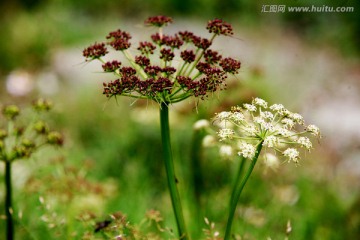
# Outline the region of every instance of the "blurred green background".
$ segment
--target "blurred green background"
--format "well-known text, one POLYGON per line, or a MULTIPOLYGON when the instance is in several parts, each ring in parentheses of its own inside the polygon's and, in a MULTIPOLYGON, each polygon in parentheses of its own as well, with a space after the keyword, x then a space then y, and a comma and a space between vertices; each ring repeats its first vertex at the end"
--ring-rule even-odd
MULTIPOLYGON (((202 239, 203 216, 214 222, 222 235, 226 221, 227 207, 236 161, 219 159, 216 149, 202 149, 201 169, 202 181, 194 179, 191 153, 196 143, 192 126, 196 120, 213 117, 215 113, 259 96, 273 103, 282 103, 291 110, 299 112, 311 123, 318 125, 323 131, 323 137, 313 153, 306 155, 300 166, 284 164, 275 172, 259 162, 239 204, 234 230, 243 239, 284 239, 287 221, 291 221, 292 231, 288 239, 356 239, 360 237, 360 97, 360 1, 302 0, 255 1, 185 0, 112 1, 90 0, 3 0, 0 4, 0 104, 13 103, 25 105, 38 96, 51 99, 55 106, 52 122, 66 134, 66 148, 61 151, 44 151, 32 160, 18 162, 15 166, 14 179, 16 188, 14 192, 16 211, 23 213, 17 221, 17 239, 81 239, 82 234, 93 227, 79 221, 79 217, 85 210, 96 214, 99 220, 107 218, 108 214, 119 211, 125 213, 131 222, 139 223, 148 209, 160 210, 168 227, 174 226, 160 150, 161 145, 157 104, 122 98, 108 101, 102 94, 102 82, 112 78, 101 73, 101 65, 95 62, 85 63, 81 53, 84 48, 96 41, 102 41, 108 32, 120 28, 132 33, 134 46, 138 40, 149 36, 152 31, 141 26, 147 17, 161 14, 173 17, 175 22, 165 31, 190 30, 206 36, 206 21, 215 18, 222 18, 234 26, 235 37, 217 39, 214 46, 223 53, 242 60, 241 73, 229 81, 227 90, 206 101, 201 101, 197 109, 191 101, 174 105, 171 112, 173 150, 187 217, 195 239, 202 239), (355 11, 344 13, 267 13, 261 12, 263 5, 280 5, 291 6, 353 6, 355 11), (44 197, 46 204, 39 203, 39 196, 44 197)), ((0 210, 3 211, 4 184, 0 188, 0 210)), ((0 218, 0 240, 3 236, 5 222, 0 218)))

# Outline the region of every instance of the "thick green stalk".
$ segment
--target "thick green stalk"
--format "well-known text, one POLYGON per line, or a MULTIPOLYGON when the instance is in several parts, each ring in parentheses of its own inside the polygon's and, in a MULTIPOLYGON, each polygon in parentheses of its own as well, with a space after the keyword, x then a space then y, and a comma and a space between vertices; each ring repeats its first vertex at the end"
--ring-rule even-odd
MULTIPOLYGON (((252 159, 249 167, 240 183, 240 181, 239 172, 234 186, 234 187, 231 198, 229 212, 225 235, 224 240, 229 240, 231 237, 231 230, 235 212, 236 210, 237 204, 240 197, 241 193, 249 178, 254 168, 262 148, 262 140, 257 146, 255 155, 252 159)), ((239 171, 242 171, 242 167, 240 165, 239 171)))
MULTIPOLYGON (((241 176, 242 176, 246 161, 246 157, 245 159, 242 155, 240 158, 240 162, 236 177, 235 182, 233 189, 235 189, 237 185, 238 185, 241 180, 241 176)), ((230 203, 232 203, 234 201, 234 197, 235 191, 233 190, 231 197, 230 203)), ((235 201, 237 201, 236 199, 235 201)))
POLYGON ((6 191, 5 200, 5 212, 6 218, 7 228, 6 232, 7 240, 13 240, 14 238, 14 229, 12 213, 13 213, 12 204, 12 193, 11 174, 11 162, 9 161, 5 161, 5 187, 6 191))
POLYGON ((173 210, 175 215, 177 226, 180 239, 185 240, 190 239, 190 238, 187 232, 183 215, 182 208, 180 200, 180 196, 176 184, 177 180, 175 174, 174 166, 171 147, 170 137, 169 120, 169 116, 168 107, 167 103, 161 103, 160 110, 160 121, 161 127, 162 145, 164 161, 167 176, 168 186, 170 193, 172 204, 173 210))

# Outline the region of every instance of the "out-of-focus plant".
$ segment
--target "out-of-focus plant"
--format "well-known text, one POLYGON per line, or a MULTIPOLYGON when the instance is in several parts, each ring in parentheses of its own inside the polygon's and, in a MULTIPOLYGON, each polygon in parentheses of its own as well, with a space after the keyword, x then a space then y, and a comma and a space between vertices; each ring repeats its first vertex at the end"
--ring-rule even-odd
POLYGON ((99 219, 91 215, 84 214, 79 220, 83 222, 86 225, 90 226, 90 230, 83 233, 82 239, 87 240, 92 240, 99 239, 94 236, 94 232, 101 235, 104 239, 116 239, 120 240, 123 239, 140 240, 144 239, 151 240, 161 240, 166 234, 172 240, 175 234, 168 228, 163 226, 163 218, 160 212, 156 210, 152 209, 147 211, 144 218, 138 224, 130 222, 125 214, 118 212, 113 213, 99 221, 99 219))
POLYGON ((12 202, 12 180, 11 171, 12 163, 15 161, 29 158, 42 147, 49 145, 61 146, 63 143, 63 137, 58 131, 51 131, 47 123, 43 120, 41 118, 42 113, 51 110, 51 102, 41 99, 33 102, 32 108, 36 115, 35 119, 29 121, 26 115, 22 116, 19 106, 13 105, 7 105, 2 108, 2 114, 0 120, 0 161, 4 162, 5 166, 5 190, 6 188, 5 199, 6 233, 6 239, 10 240, 14 239, 14 210, 12 202))
POLYGON ((303 149, 309 152, 313 147, 312 143, 306 135, 312 135, 320 139, 320 133, 319 128, 314 125, 305 125, 304 119, 300 114, 291 112, 285 108, 282 104, 275 104, 269 107, 267 102, 259 98, 254 98, 251 104, 244 103, 242 107, 238 106, 232 107, 230 111, 225 111, 216 115, 214 121, 220 128, 217 133, 219 140, 226 148, 227 156, 236 153, 240 158, 240 165, 233 188, 229 206, 229 212, 225 235, 225 240, 231 239, 231 230, 235 212, 241 193, 249 178, 261 153, 262 149, 266 149, 265 161, 272 161, 272 165, 277 165, 278 157, 285 157, 284 162, 293 162, 298 165, 300 158, 300 153, 298 149, 303 149), (246 165, 245 160, 250 160, 248 168, 243 176, 242 173, 246 165))
POLYGON ((108 97, 127 96, 132 98, 153 100, 159 104, 162 142, 162 149, 168 184, 180 239, 189 239, 190 237, 186 229, 179 193, 177 187, 177 179, 175 172, 171 148, 169 122, 169 105, 176 103, 192 97, 204 99, 210 94, 225 88, 225 80, 229 74, 236 74, 240 68, 240 61, 228 57, 224 57, 210 48, 216 37, 221 35, 228 36, 233 34, 232 26, 224 21, 219 19, 209 21, 206 27, 211 35, 209 39, 198 36, 188 31, 181 31, 174 35, 164 34, 163 27, 172 23, 172 19, 165 16, 149 17, 145 22, 146 25, 158 28, 158 32, 152 35, 150 40, 140 41, 137 49, 131 49, 131 36, 127 31, 117 30, 109 33, 107 37, 108 41, 94 44, 84 49, 83 54, 87 61, 98 60, 103 63, 102 67, 104 71, 115 75, 117 79, 108 83, 103 84, 104 89, 103 93, 108 97), (126 66, 118 60, 105 60, 104 58, 109 52, 108 47, 116 51, 121 52, 131 66, 126 66))

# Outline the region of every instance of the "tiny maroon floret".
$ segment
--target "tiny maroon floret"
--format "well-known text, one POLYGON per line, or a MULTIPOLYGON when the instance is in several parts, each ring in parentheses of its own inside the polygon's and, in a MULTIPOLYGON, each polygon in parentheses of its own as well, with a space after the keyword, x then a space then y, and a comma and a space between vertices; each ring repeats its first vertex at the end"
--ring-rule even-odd
POLYGON ((139 43, 139 47, 137 48, 141 53, 142 54, 146 55, 151 54, 153 54, 155 49, 156 49, 156 45, 155 47, 152 43, 145 41, 139 43))
POLYGON ((160 16, 149 17, 145 22, 146 25, 152 25, 157 27, 161 27, 165 25, 167 25, 173 22, 172 18, 166 16, 158 15, 160 16))
POLYGON ((114 60, 110 62, 106 62, 106 63, 102 65, 103 70, 106 72, 113 72, 117 70, 121 66, 121 62, 116 61, 118 60, 114 60))
POLYGON ((233 31, 232 26, 228 23, 220 19, 215 19, 210 21, 209 21, 207 25, 207 29, 208 29, 210 33, 213 33, 217 35, 233 35, 233 31))
POLYGON ((169 49, 163 48, 162 50, 161 48, 160 54, 161 52, 160 59, 162 59, 167 62, 170 61, 172 61, 175 55, 172 51, 173 50, 169 49))
POLYGON ((130 48, 131 44, 129 41, 132 37, 131 36, 128 32, 122 31, 119 28, 119 30, 111 32, 110 32, 106 38, 111 40, 108 44, 112 46, 115 50, 117 50, 121 51, 130 48))
POLYGON ((193 42, 195 46, 199 48, 204 50, 208 49, 211 45, 212 44, 211 41, 205 38, 197 37, 199 36, 194 36, 193 38, 193 42))
POLYGON ((83 56, 87 59, 85 60, 91 59, 91 60, 99 58, 106 55, 108 53, 107 48, 106 48, 104 43, 96 43, 83 50, 83 56))
POLYGON ((221 60, 222 56, 216 51, 214 51, 210 49, 209 49, 205 51, 204 56, 206 62, 210 64, 214 64, 219 62, 221 60))
POLYGON ((187 43, 190 42, 192 42, 194 37, 194 34, 192 32, 186 31, 180 31, 179 34, 183 41, 187 43))
POLYGON ((220 61, 220 65, 226 73, 227 72, 233 74, 237 74, 241 66, 241 62, 237 60, 230 58, 225 58, 220 61))
POLYGON ((142 67, 145 67, 150 65, 150 59, 144 56, 136 56, 135 59, 135 63, 142 67))
POLYGON ((180 55, 180 56, 185 62, 190 63, 194 62, 195 60, 195 55, 193 51, 194 50, 184 50, 186 51, 182 51, 180 55))
POLYGON ((169 36, 165 35, 164 37, 163 35, 163 41, 165 45, 172 48, 176 48, 178 49, 183 45, 183 41, 181 39, 178 35, 173 36, 169 36))

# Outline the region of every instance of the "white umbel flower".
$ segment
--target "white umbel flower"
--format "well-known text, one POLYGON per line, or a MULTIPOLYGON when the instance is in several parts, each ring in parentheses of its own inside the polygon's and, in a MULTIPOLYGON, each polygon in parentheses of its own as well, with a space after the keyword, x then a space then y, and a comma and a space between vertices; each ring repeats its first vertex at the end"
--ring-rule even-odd
POLYGON ((243 104, 243 107, 250 112, 256 112, 257 110, 256 106, 255 106, 251 104, 245 104, 247 103, 243 104))
POLYGON ((274 116, 271 112, 267 111, 262 111, 264 112, 260 112, 260 117, 264 118, 264 119, 272 121, 274 118, 274 116))
POLYGON ((312 144, 309 138, 305 137, 300 137, 297 139, 297 143, 298 143, 303 147, 310 151, 312 147, 312 144))
POLYGON ((320 137, 320 131, 318 127, 314 125, 308 125, 306 129, 307 131, 311 133, 315 136, 320 137))
POLYGON ((226 111, 225 111, 218 113, 216 116, 216 118, 220 120, 221 121, 228 120, 232 114, 233 113, 226 111))
POLYGON ((267 104, 269 104, 264 100, 260 98, 255 98, 253 101, 253 105, 259 106, 260 107, 267 108, 267 104))
POLYGON ((264 139, 263 143, 263 147, 264 146, 271 148, 276 147, 276 146, 278 143, 278 138, 274 136, 268 136, 264 139))
POLYGON ((284 156, 288 158, 288 162, 292 161, 296 163, 298 163, 299 157, 299 153, 297 149, 293 148, 287 148, 283 153, 284 156))
POLYGON ((222 129, 220 129, 218 133, 218 137, 220 138, 220 142, 221 141, 228 139, 232 139, 235 133, 234 130, 226 128, 222 129))
POLYGON ((304 120, 302 116, 301 115, 297 113, 293 113, 292 115, 291 113, 291 117, 290 115, 291 119, 292 119, 298 124, 302 125, 304 124, 304 120))
POLYGON ((285 118, 281 120, 281 123, 283 123, 285 128, 290 129, 292 129, 294 127, 295 123, 292 119, 288 118, 285 118))
POLYGON ((230 119, 234 121, 235 123, 239 123, 245 120, 245 117, 242 113, 238 112, 234 112, 230 117, 230 119))
POLYGON ((300 158, 300 148, 310 151, 312 148, 312 143, 308 137, 312 135, 320 137, 320 129, 314 125, 305 126, 305 131, 298 131, 299 127, 304 125, 304 119, 300 114, 289 111, 281 104, 273 104, 268 109, 267 102, 259 98, 255 98, 250 105, 246 103, 241 106, 232 107, 230 112, 222 112, 215 117, 221 120, 222 126, 218 126, 221 130, 217 133, 221 142, 227 139, 226 144, 230 146, 233 142, 234 149, 237 149, 239 155, 249 159, 255 156, 256 146, 262 146, 268 149, 272 149, 276 153, 278 153, 278 157, 285 157, 290 162, 298 163, 300 158))
POLYGON ((244 142, 240 142, 238 146, 239 149, 238 154, 240 156, 244 156, 242 157, 252 159, 255 155, 255 151, 256 151, 255 147, 251 144, 246 143, 244 142))

